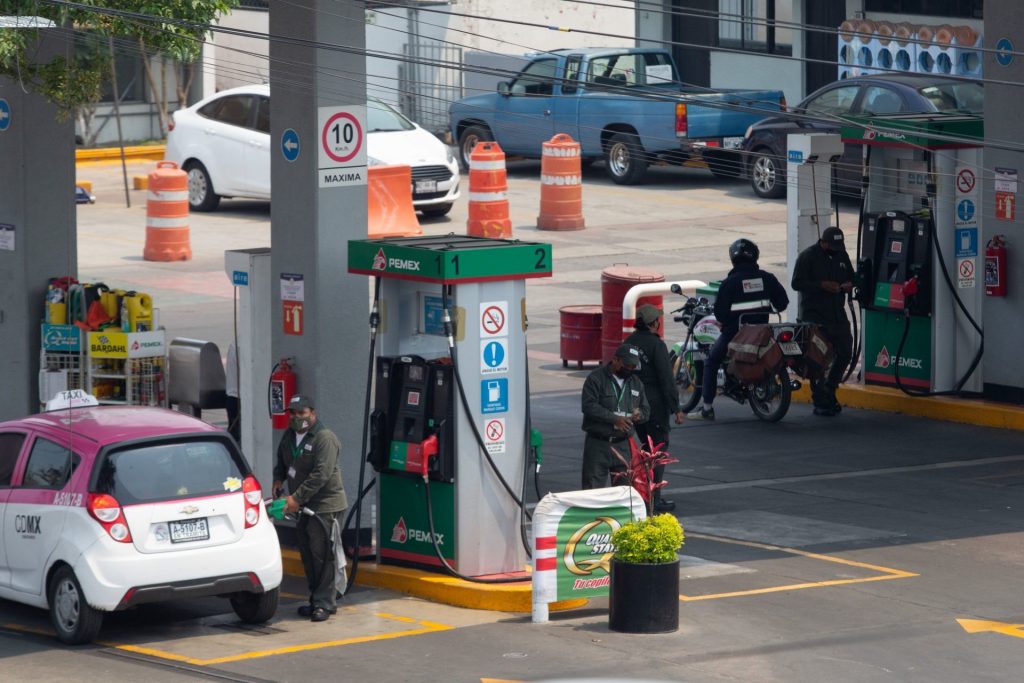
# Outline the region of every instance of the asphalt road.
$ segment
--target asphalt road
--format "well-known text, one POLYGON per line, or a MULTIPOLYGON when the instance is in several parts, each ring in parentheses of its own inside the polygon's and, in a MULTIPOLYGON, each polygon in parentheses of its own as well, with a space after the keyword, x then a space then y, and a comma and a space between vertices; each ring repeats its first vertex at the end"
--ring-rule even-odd
MULTIPOLYGON (((309 624, 293 615, 304 587, 292 578, 279 616, 264 629, 241 629, 222 602, 208 601, 146 607, 110 618, 101 644, 72 650, 50 639, 44 612, 0 601, 0 648, 4 677, 41 680, 117 679, 287 681, 339 680, 424 681, 653 679, 679 681, 1015 681, 1024 663, 1024 605, 1015 588, 1024 577, 1024 449, 1019 433, 853 409, 836 418, 815 418, 807 405, 794 404, 784 421, 770 425, 757 421, 748 408, 720 398, 714 423, 691 421, 672 430, 670 450, 680 461, 667 469, 668 490, 687 535, 680 588, 680 632, 652 637, 609 632, 604 600, 535 626, 526 615, 461 610, 359 586, 327 624, 309 624)), ((515 236, 554 243, 555 276, 528 286, 533 419, 545 437, 545 462, 535 487, 541 492, 576 489, 580 466, 579 391, 588 369, 562 368, 558 350, 558 307, 600 302, 600 269, 619 261, 651 265, 671 279, 718 277, 727 266, 726 246, 739 235, 751 236, 762 246, 762 265, 784 272, 785 203, 755 200, 744 182, 718 180, 699 170, 655 170, 649 185, 624 189, 604 181, 599 165, 585 171, 586 231, 542 234, 535 230, 538 165, 522 161, 509 172, 515 236)), ((79 208, 80 274, 152 293, 170 334, 215 340, 224 349, 230 336, 231 287, 222 272, 223 249, 268 245, 269 209, 258 202, 226 202, 217 214, 192 216, 193 262, 152 265, 141 260, 144 208, 119 206, 117 166, 80 169, 80 175, 94 180, 98 204, 79 208)), ((423 225, 430 234, 464 230, 465 200, 447 218, 423 225)))

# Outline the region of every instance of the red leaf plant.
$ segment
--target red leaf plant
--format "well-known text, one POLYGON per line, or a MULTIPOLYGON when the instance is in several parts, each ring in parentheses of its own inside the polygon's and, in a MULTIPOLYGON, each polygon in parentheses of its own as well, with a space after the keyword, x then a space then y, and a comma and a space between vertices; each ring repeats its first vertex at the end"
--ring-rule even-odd
POLYGON ((653 440, 648 436, 647 441, 647 450, 643 447, 631 436, 628 441, 630 447, 631 457, 628 462, 614 447, 610 448, 614 454, 625 467, 625 471, 611 471, 612 477, 617 483, 628 484, 638 491, 647 506, 648 516, 653 516, 653 509, 654 491, 666 485, 666 481, 654 482, 654 467, 678 462, 677 458, 672 457, 669 453, 662 450, 664 443, 654 444, 653 440))

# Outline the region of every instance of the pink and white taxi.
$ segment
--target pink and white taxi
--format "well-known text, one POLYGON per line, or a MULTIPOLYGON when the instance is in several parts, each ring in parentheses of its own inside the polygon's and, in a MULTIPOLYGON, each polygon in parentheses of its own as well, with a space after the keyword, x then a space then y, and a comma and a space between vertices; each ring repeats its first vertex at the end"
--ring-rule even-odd
POLYGON ((48 404, 46 412, 0 425, 0 598, 48 609, 59 640, 73 644, 93 641, 101 628, 104 612, 122 610, 144 603, 207 596, 225 596, 240 619, 257 624, 269 620, 276 611, 283 570, 277 535, 263 507, 261 489, 239 449, 227 433, 194 418, 159 408, 98 406, 92 396, 76 391, 64 392, 48 404))

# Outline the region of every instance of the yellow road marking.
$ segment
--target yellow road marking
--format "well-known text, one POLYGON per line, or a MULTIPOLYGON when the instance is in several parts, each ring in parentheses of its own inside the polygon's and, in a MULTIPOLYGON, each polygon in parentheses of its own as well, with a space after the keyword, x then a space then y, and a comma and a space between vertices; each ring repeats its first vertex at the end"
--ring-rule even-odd
POLYGON ((1016 624, 994 621, 966 619, 956 619, 957 623, 968 633, 972 634, 986 632, 992 632, 1018 638, 1024 638, 1024 624, 1016 624))
POLYGON ((687 602, 736 597, 806 589, 865 583, 915 577, 919 574, 902 570, 857 561, 839 557, 757 542, 733 539, 691 532, 687 532, 688 538, 696 538, 778 552, 879 572, 878 575, 860 578, 838 579, 815 582, 805 582, 764 588, 694 596, 679 595, 680 601, 687 602))
MULTIPOLYGON (((196 666, 208 666, 246 660, 361 643, 387 640, 409 636, 452 630, 454 626, 383 613, 374 613, 374 616, 389 620, 419 625, 421 628, 368 636, 358 636, 349 638, 303 644, 250 652, 217 658, 202 659, 138 645, 122 644, 106 641, 96 641, 96 644, 111 648, 157 658, 184 663, 196 666)), ((40 635, 55 636, 52 630, 10 623, 0 625, 7 629, 40 635)))
POLYGON ((308 599, 309 595, 297 594, 283 591, 279 591, 279 596, 294 599, 301 599, 303 600, 308 599))

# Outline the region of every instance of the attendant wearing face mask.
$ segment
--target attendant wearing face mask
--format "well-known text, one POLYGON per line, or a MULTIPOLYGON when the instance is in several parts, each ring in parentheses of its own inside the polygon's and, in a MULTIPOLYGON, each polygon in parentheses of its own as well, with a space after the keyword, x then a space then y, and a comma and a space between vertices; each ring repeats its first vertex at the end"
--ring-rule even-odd
POLYGON ((642 381, 633 374, 640 368, 640 351, 632 345, 622 344, 617 349, 611 361, 593 371, 586 379, 582 393, 583 430, 586 434, 583 456, 582 475, 582 489, 602 488, 608 486, 610 472, 625 470, 624 466, 612 452, 613 445, 626 458, 630 458, 627 440, 635 431, 635 424, 646 422, 650 416, 650 407, 646 398, 642 381))
POLYGON ((343 520, 347 504, 339 462, 340 442, 334 433, 318 422, 316 412, 309 397, 296 395, 289 402, 290 426, 285 431, 278 446, 274 475, 273 490, 275 497, 280 496, 283 481, 289 486, 285 512, 294 513, 305 507, 310 508, 324 521, 323 525, 301 514, 296 528, 299 549, 310 591, 309 603, 299 607, 299 614, 315 621, 324 621, 337 611, 335 582, 337 570, 335 553, 331 552, 331 540, 324 530, 333 528, 335 520, 343 520))

